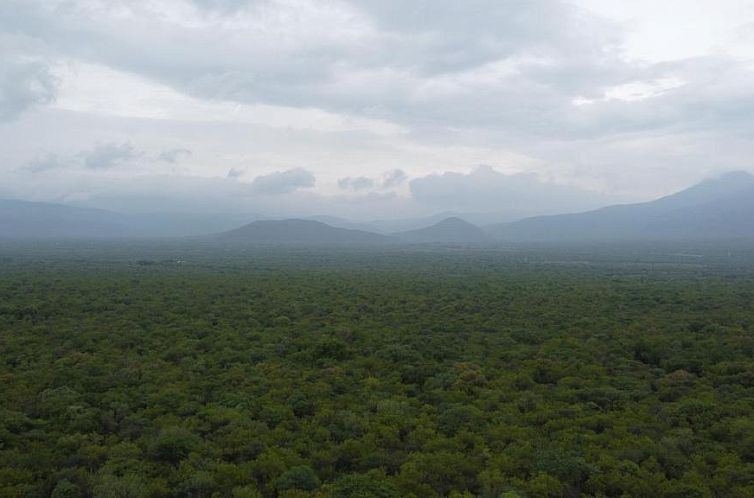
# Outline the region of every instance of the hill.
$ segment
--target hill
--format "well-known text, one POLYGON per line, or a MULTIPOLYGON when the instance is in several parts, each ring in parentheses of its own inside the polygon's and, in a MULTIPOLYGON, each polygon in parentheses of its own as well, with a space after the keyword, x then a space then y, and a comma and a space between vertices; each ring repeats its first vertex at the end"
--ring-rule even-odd
POLYGON ((412 243, 443 243, 466 244, 477 244, 486 242, 491 239, 484 230, 466 221, 456 217, 449 217, 435 224, 424 228, 396 233, 394 236, 402 241, 412 243))
POLYGON ((697 240, 754 238, 754 176, 744 172, 732 172, 715 179, 707 180, 680 192, 650 202, 612 206, 583 213, 535 217, 512 223, 494 225, 487 227, 489 233, 498 238, 508 241, 581 241, 618 240, 697 240))
POLYGON ((21 238, 81 238, 114 236, 130 232, 126 218, 118 213, 103 210, 79 208, 56 204, 9 200, 0 200, 0 238, 6 239, 21 238))
MULTIPOLYGON (((52 239, 150 237, 174 237, 198 235, 229 229, 239 224, 242 219, 240 215, 224 214, 160 213, 128 214, 99 209, 75 207, 60 204, 11 200, 0 200, 0 239, 52 239)), ((242 218, 248 220, 248 215, 242 218)))
POLYGON ((284 220, 265 220, 253 222, 236 229, 219 234, 219 239, 229 241, 238 241, 261 244, 325 245, 336 244, 378 244, 390 242, 390 237, 366 231, 334 227, 318 221, 299 219, 288 219, 284 220))

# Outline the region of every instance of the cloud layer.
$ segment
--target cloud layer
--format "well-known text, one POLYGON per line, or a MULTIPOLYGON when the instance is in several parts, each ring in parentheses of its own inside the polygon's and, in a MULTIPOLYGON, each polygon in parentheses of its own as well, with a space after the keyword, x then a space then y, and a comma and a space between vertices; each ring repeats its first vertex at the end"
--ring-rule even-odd
MULTIPOLYGON (((249 198, 264 197, 268 209, 296 207, 291 195, 315 195, 334 206, 397 197, 419 210, 497 210, 521 207, 576 208, 625 196, 644 200, 680 188, 720 170, 753 169, 754 105, 754 11, 733 0, 699 0, 693 9, 676 0, 660 10, 645 2, 574 0, 412 0, 166 0, 158 2, 130 2, 118 0, 5 0, 0 4, 0 171, 7 196, 36 198, 67 185, 74 198, 99 196, 119 181, 149 186, 171 176, 176 184, 206 181, 207 190, 231 182, 249 198), (684 32, 679 19, 699 30, 684 32), (613 193, 610 199, 592 192, 613 193)), ((327 209, 328 204, 310 203, 310 209, 327 209)))
POLYGON ((418 202, 440 209, 445 209, 462 212, 495 212, 526 215, 559 212, 570 212, 589 209, 604 205, 610 201, 604 197, 578 188, 555 184, 542 181, 534 174, 503 174, 488 166, 480 166, 467 174, 448 172, 440 174, 434 174, 411 180, 410 187, 413 198, 418 202))
MULTIPOLYGON (((0 8, 0 28, 39 40, 46 55, 73 58, 137 73, 203 99, 309 107, 369 116, 374 114, 418 128, 457 127, 503 130, 519 138, 565 136, 584 137, 684 123, 696 127, 696 121, 729 120, 731 125, 747 125, 730 114, 732 102, 749 101, 754 95, 748 84, 753 74, 748 64, 723 57, 648 64, 622 57, 622 27, 563 1, 478 0, 460 3, 451 0, 402 2, 284 0, 121 3, 116 10, 105 0, 6 0, 0 8), (665 91, 663 82, 674 81, 678 91, 665 91)), ((30 104, 48 101, 55 90, 45 67, 36 63, 6 67, 3 84, 9 89, 3 114, 11 117, 30 104)))
POLYGON ((251 183, 249 191, 256 194, 271 195, 287 194, 301 189, 314 187, 315 183, 315 178, 313 174, 302 167, 288 170, 276 172, 264 175, 257 176, 251 183))
POLYGON ((14 60, 13 55, 9 56, 0 49, 0 56, 7 57, 0 65, 0 121, 9 121, 17 118, 25 111, 33 106, 47 104, 54 100, 56 88, 56 82, 47 65, 40 61, 14 60))

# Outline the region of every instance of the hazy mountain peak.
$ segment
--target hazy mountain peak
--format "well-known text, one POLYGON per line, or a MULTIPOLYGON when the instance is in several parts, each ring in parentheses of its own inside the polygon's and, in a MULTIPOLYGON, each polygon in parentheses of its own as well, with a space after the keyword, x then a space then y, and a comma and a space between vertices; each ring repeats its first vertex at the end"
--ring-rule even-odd
POLYGON ((320 221, 301 219, 285 219, 283 220, 261 220, 252 222, 233 230, 218 235, 223 239, 252 243, 271 244, 314 244, 318 245, 383 243, 389 241, 387 237, 366 231, 334 227, 320 221))
POLYGON ((423 243, 446 243, 469 244, 475 244, 489 240, 486 232, 481 228, 458 217, 448 217, 430 226, 424 228, 402 232, 394 234, 401 239, 408 242, 423 243))
POLYGON ((716 177, 705 180, 690 188, 691 189, 700 189, 704 188, 711 189, 716 189, 723 193, 727 193, 738 190, 742 188, 748 188, 754 186, 754 175, 742 170, 737 170, 724 173, 716 177))
POLYGON ((679 192, 669 195, 653 202, 657 205, 663 205, 669 207, 680 207, 704 204, 728 197, 739 195, 742 191, 746 191, 754 188, 754 176, 744 171, 731 171, 714 178, 708 179, 679 192))
POLYGON ((584 240, 606 240, 729 239, 754 238, 754 175, 741 171, 735 171, 710 180, 706 180, 674 194, 646 203, 613 206, 590 212, 530 218, 513 223, 489 226, 491 233, 503 239, 523 241, 584 240))
POLYGON ((461 227, 461 226, 465 227, 469 226, 472 227, 476 227, 473 224, 459 217, 455 216, 450 216, 438 222, 435 226, 454 226, 461 227))
POLYGON ((720 182, 746 182, 754 184, 754 175, 746 171, 740 170, 735 170, 721 174, 716 180, 720 182))

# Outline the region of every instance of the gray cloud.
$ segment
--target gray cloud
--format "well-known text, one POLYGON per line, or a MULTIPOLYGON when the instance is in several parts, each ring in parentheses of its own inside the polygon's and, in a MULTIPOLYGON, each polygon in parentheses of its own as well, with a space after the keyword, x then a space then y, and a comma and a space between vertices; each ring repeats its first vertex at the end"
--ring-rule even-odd
POLYGON ((108 170, 135 159, 145 157, 145 152, 137 149, 129 142, 121 143, 98 143, 91 148, 74 154, 65 154, 51 153, 34 159, 21 169, 29 172, 36 173, 57 170, 87 169, 94 170, 108 170))
POLYGON ((190 0, 194 5, 200 8, 208 10, 212 12, 219 12, 225 14, 229 14, 236 13, 237 11, 247 7, 255 0, 190 0))
POLYGON ((81 153, 83 159, 83 163, 86 168, 95 170, 108 169, 115 167, 127 161, 135 159, 143 156, 143 152, 138 150, 129 142, 125 142, 120 144, 113 143, 99 144, 92 149, 81 153))
MULTIPOLYGON (((15 60, 11 58, 1 61, 0 66, 0 121, 8 121, 16 118, 29 108, 38 105, 46 104, 54 100, 56 91, 57 82, 50 72, 48 65, 38 61, 15 60)), ((9 56, 0 51, 0 56, 7 57, 9 56)))
POLYGON ((24 169, 33 173, 39 173, 64 167, 67 163, 57 154, 48 154, 32 161, 22 169, 24 169))
POLYGON ((408 177, 404 171, 399 169, 395 169, 384 173, 382 180, 381 188, 387 189, 395 187, 401 184, 406 181, 408 177))
POLYGON ((354 191, 370 189, 374 187, 375 182, 371 178, 363 177, 346 177, 338 179, 338 184, 339 188, 346 190, 354 190, 354 191))
POLYGON ((315 178, 312 173, 302 168, 296 168, 283 171, 258 176, 251 182, 250 191, 253 193, 272 195, 291 193, 300 189, 313 187, 315 184, 315 178))
MULTIPOLYGON (((394 164, 409 164, 417 156, 416 168, 457 168, 486 161, 511 168, 530 167, 549 177, 639 195, 658 194, 689 183, 716 168, 750 168, 754 130, 754 66, 744 57, 725 57, 723 49, 708 56, 658 63, 625 57, 628 27, 583 11, 566 0, 414 0, 339 0, 323 3, 313 0, 177 0, 169 2, 118 2, 117 14, 108 0, 2 0, 0 10, 0 122, 14 119, 27 109, 51 103, 56 95, 55 71, 70 63, 72 76, 61 70, 65 82, 77 87, 76 68, 84 62, 80 87, 103 85, 98 79, 133 82, 123 74, 140 77, 205 101, 275 104, 313 111, 334 111, 347 124, 352 115, 380 118, 399 125, 404 135, 374 138, 369 130, 295 137, 282 131, 260 147, 260 164, 303 164, 315 152, 321 155, 307 164, 332 164, 337 178, 363 174, 374 183, 370 190, 387 190, 407 182, 406 175, 382 176, 378 173, 394 164), (365 145, 373 160, 357 173, 347 170, 354 161, 347 143, 365 145), (509 153, 526 161, 510 164, 498 159, 509 153), (384 151, 405 153, 398 160, 384 151), (664 80, 678 82, 665 89, 664 80)), ((58 144, 41 150, 77 150, 95 141, 127 136, 142 141, 126 108, 116 124, 104 108, 99 116, 63 106, 62 102, 11 125, 27 131, 31 121, 48 131, 40 139, 58 144), (101 126, 84 139, 79 130, 101 126)), ((206 164, 204 174, 224 175, 235 159, 250 153, 237 125, 202 122, 177 113, 166 120, 139 117, 139 131, 152 126, 160 132, 143 139, 147 144, 169 135, 168 145, 180 134, 203 157, 227 151, 225 166, 206 164)), ((469 175, 435 175, 410 182, 411 192, 422 205, 439 209, 502 205, 487 183, 501 182, 497 176, 475 172, 469 175), (478 184, 479 199, 464 190, 478 184)), ((117 142, 80 156, 49 156, 28 162, 37 152, 33 146, 4 147, 3 164, 29 164, 25 171, 71 170, 84 167, 104 170, 139 158, 117 142)), ((157 155, 158 148, 144 159, 171 163, 186 156, 179 152, 157 155)), ((288 189, 262 177, 252 191, 288 189)), ((751 25, 738 28, 740 41, 751 39, 751 25)), ((506 182, 539 191, 537 185, 510 178, 506 182)), ((261 126, 254 129, 259 144, 268 136, 261 126)), ((16 131, 0 138, 25 136, 16 131)), ((541 202, 533 195, 521 201, 541 202)), ((503 200, 517 198, 512 191, 503 200)))
MULTIPOLYGON (((247 213, 260 216, 291 217, 310 216, 315 213, 363 220, 374 219, 376 213, 384 215, 391 212, 392 216, 420 216, 428 214, 425 210, 421 210, 409 199, 390 193, 368 193, 356 196, 324 196, 310 190, 300 190, 281 195, 249 195, 248 184, 229 178, 209 178, 178 175, 142 175, 121 179, 110 178, 106 175, 88 175, 78 171, 66 177, 64 181, 78 187, 82 200, 78 204, 124 212, 179 212, 186 213, 205 212, 228 213, 247 213)), ((38 196, 37 200, 61 201, 65 196, 60 194, 69 190, 64 186, 54 186, 43 195, 38 196)), ((39 182, 34 178, 30 178, 29 190, 39 192, 39 182)), ((18 191, 7 194, 11 196, 18 196, 18 191)), ((5 185, 0 185, 1 192, 5 185)))
POLYGON ((379 116, 412 127, 418 137, 438 137, 461 130, 476 130, 479 138, 506 136, 506 146, 534 152, 543 139, 583 140, 627 133, 682 127, 693 132, 719 122, 735 131, 752 132, 752 123, 738 110, 751 107, 754 74, 746 63, 722 57, 657 64, 628 60, 623 55, 624 27, 559 0, 473 0, 468 2, 417 0, 412 2, 355 0, 332 3, 325 10, 316 3, 269 0, 192 0, 196 6, 218 15, 187 26, 162 13, 160 3, 123 3, 128 16, 111 16, 97 1, 79 0, 53 4, 42 0, 7 0, 0 5, 0 30, 19 32, 43 43, 62 57, 74 57, 143 75, 200 98, 306 107, 372 115, 379 106, 379 116), (615 88, 636 82, 648 84, 675 76, 686 80, 683 89, 661 92, 642 102, 603 98, 615 88), (232 15, 239 28, 228 28, 222 17, 232 15), (593 101, 591 105, 574 106, 579 99, 593 101), (730 89, 731 77, 741 85, 730 89))
POLYGON ((226 178, 232 179, 236 179, 243 175, 244 172, 241 170, 233 168, 232 168, 226 173, 226 178))
POLYGON ((520 212, 525 209, 527 214, 554 212, 563 212, 588 209, 607 204, 609 200, 597 194, 573 187, 541 181, 536 174, 517 174, 507 175, 499 172, 488 166, 480 166, 467 174, 448 172, 441 174, 434 174, 411 180, 409 184, 413 199, 422 204, 429 205, 441 210, 484 212, 520 212))
POLYGON ((198 24, 183 24, 162 13, 160 3, 123 3, 127 16, 111 16, 97 1, 73 0, 64 3, 39 0, 7 0, 0 5, 0 30, 19 32, 42 43, 62 57, 74 57, 143 75, 200 98, 318 108, 371 115, 379 104, 379 115, 434 136, 465 129, 481 130, 495 136, 504 131, 510 145, 530 150, 544 139, 581 139, 681 126, 693 130, 723 121, 733 129, 751 131, 751 122, 732 114, 751 102, 753 73, 746 63, 722 57, 657 64, 627 60, 623 55, 625 28, 560 0, 473 0, 469 2, 417 0, 412 2, 355 0, 332 3, 324 10, 315 3, 274 0, 192 0, 199 8, 221 14, 198 24), (685 88, 656 94, 642 102, 604 99, 605 94, 622 85, 674 78, 687 79, 685 88), (239 28, 228 28, 221 17, 232 14, 239 28), (588 106, 573 105, 579 99, 595 102, 588 106), (730 89, 731 77, 742 86, 730 89))
MULTIPOLYGON (((22 29, 27 35, 44 40, 62 53, 138 73, 202 98, 316 107, 359 114, 371 111, 378 101, 387 118, 423 128, 445 122, 454 126, 508 128, 513 130, 544 133, 566 124, 573 97, 599 95, 602 89, 652 72, 623 60, 619 54, 620 30, 614 25, 558 0, 477 0, 460 3, 449 0, 412 2, 411 7, 395 0, 339 2, 324 10, 313 5, 274 1, 249 2, 238 21, 246 28, 225 31, 210 22, 205 28, 170 23, 170 16, 156 15, 146 3, 129 6, 131 13, 128 23, 87 7, 85 0, 75 0, 50 8, 40 0, 8 0, 5 4, 6 29, 22 29)), ((245 5, 244 1, 206 1, 207 5, 245 5)))
POLYGON ((355 177, 346 177, 338 179, 338 187, 344 190, 358 191, 375 189, 380 190, 385 190, 393 188, 405 182, 408 177, 405 172, 399 169, 396 169, 384 172, 381 178, 376 179, 363 176, 355 177))
POLYGON ((163 151, 157 156, 157 160, 170 163, 176 163, 182 158, 186 157, 190 157, 193 153, 189 150, 184 148, 176 148, 163 151))

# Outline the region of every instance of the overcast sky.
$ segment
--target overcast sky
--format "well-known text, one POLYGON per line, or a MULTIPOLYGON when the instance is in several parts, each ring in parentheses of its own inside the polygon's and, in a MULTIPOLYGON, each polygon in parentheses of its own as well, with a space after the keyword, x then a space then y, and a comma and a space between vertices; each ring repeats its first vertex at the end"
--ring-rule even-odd
POLYGON ((754 170, 754 1, 714 0, 573 0, 69 0, 1 0, 0 5, 0 198, 50 201, 123 210, 238 211, 277 214, 333 214, 358 218, 385 218, 449 210, 475 212, 579 210, 617 201, 652 199, 726 170, 754 170))

